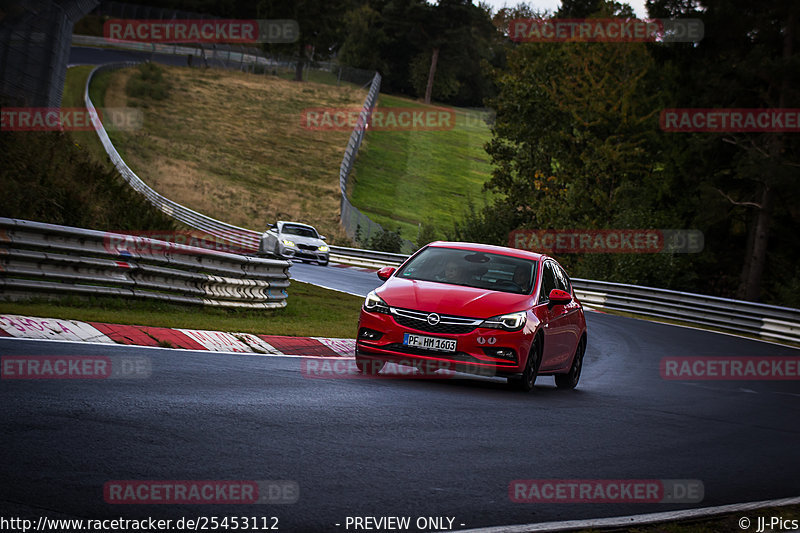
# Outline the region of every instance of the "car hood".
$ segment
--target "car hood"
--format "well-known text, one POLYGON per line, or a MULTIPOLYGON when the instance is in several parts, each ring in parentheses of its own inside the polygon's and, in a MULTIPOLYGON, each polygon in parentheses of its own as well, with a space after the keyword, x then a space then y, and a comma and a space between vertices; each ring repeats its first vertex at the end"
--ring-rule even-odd
POLYGON ((388 280, 376 292, 389 306, 428 312, 478 318, 485 318, 523 310, 532 306, 531 295, 523 295, 468 287, 443 283, 402 279, 393 277, 388 280))
POLYGON ((312 245, 317 247, 321 246, 326 243, 320 239, 311 237, 306 237, 289 234, 281 234, 280 237, 282 239, 286 239, 290 240, 296 244, 312 245))

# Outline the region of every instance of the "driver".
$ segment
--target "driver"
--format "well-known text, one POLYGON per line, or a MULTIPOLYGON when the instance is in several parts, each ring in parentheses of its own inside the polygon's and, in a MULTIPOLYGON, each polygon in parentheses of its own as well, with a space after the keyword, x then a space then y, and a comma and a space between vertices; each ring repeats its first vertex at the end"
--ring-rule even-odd
POLYGON ((512 281, 521 288, 523 292, 527 293, 530 289, 529 285, 530 275, 530 268, 524 265, 520 265, 516 267, 513 276, 512 281))
POLYGON ((446 264, 443 273, 441 277, 443 281, 455 284, 461 284, 467 282, 467 277, 464 268, 455 261, 449 260, 446 264))

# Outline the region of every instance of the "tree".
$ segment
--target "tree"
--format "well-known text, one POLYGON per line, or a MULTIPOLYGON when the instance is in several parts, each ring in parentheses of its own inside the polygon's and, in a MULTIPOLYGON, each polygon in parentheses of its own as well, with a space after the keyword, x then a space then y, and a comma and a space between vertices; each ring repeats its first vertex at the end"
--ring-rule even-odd
MULTIPOLYGON (((717 225, 728 225, 728 237, 745 247, 745 253, 730 252, 731 259, 741 265, 736 296, 756 301, 762 297, 765 279, 773 292, 781 283, 791 285, 800 283, 796 269, 780 265, 790 265, 797 257, 798 241, 793 227, 797 222, 797 170, 800 165, 798 140, 792 134, 771 133, 737 133, 684 135, 671 139, 672 171, 694 175, 709 190, 707 210, 718 214, 717 225)), ((647 2, 650 15, 660 17, 694 17, 703 19, 706 31, 705 38, 695 46, 676 46, 657 50, 659 62, 676 73, 675 107, 720 108, 795 108, 800 101, 797 82, 800 63, 798 52, 798 15, 800 8, 795 2, 774 1, 754 4, 738 0, 711 0, 700 11, 693 3, 661 0, 647 2)))
POLYGON ((299 39, 293 44, 275 44, 267 43, 263 46, 268 52, 287 54, 295 61, 295 81, 302 81, 304 66, 309 61, 329 58, 335 53, 343 38, 344 16, 354 5, 353 1, 347 0, 333 2, 310 0, 261 0, 257 7, 258 17, 262 19, 291 19, 297 21, 299 28, 299 39))
MULTIPOLYGON (((508 68, 492 71, 499 95, 488 101, 498 114, 487 150, 495 167, 487 187, 502 197, 458 228, 488 229, 488 224, 511 224, 500 231, 494 226, 491 234, 496 241, 518 226, 536 229, 647 228, 682 228, 687 222, 688 205, 679 182, 663 174, 659 159, 662 132, 658 132, 658 115, 664 104, 658 88, 664 82, 646 45, 642 43, 520 43, 508 55, 508 68)), ((607 256, 589 255, 561 258, 579 275, 638 283, 668 283, 693 277, 692 272, 675 266, 688 259, 663 254, 647 256, 628 254, 607 256)), ((630 14, 626 8, 610 3, 597 15, 607 17, 630 14)))

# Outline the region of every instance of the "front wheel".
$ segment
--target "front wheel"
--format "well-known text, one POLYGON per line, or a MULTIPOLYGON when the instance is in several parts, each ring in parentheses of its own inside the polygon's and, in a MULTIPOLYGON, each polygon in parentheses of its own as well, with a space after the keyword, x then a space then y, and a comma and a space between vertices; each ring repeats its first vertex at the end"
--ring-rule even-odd
POLYGON ((525 368, 520 379, 515 380, 515 383, 518 389, 524 392, 529 392, 533 389, 541 361, 541 353, 538 340, 537 338, 532 344, 528 358, 526 362, 525 368))
POLYGON ((555 381, 557 388, 567 390, 573 389, 577 386, 580 376, 582 368, 582 363, 586 346, 585 340, 581 339, 578 344, 569 372, 565 374, 555 374, 555 381))

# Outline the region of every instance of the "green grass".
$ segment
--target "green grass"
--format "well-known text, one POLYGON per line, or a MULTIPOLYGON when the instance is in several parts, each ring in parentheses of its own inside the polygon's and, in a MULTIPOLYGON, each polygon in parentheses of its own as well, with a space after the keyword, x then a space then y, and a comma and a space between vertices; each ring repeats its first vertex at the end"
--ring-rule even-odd
MULTIPOLYGON (((69 108, 84 108, 84 91, 86 80, 94 67, 88 64, 84 66, 73 67, 67 70, 64 89, 62 97, 62 107, 69 108)), ((92 159, 112 169, 111 163, 97 136, 94 131, 71 131, 69 133, 77 147, 88 152, 92 159)), ((90 96, 96 107, 102 107, 104 103, 104 98, 110 77, 110 73, 102 73, 94 78, 90 91, 90 96)))
POLYGON ((0 302, 0 313, 120 324, 224 331, 242 333, 349 338, 355 338, 359 312, 363 298, 294 281, 288 289, 289 296, 286 308, 275 310, 259 310, 225 309, 106 297, 86 299, 71 297, 56 301, 0 302))
MULTIPOLYGON (((484 146, 491 138, 488 125, 481 120, 482 114, 468 110, 456 108, 456 124, 453 129, 438 131, 369 131, 363 143, 349 183, 351 202, 374 221, 389 229, 400 228, 403 237, 416 243, 420 224, 431 225, 436 238, 444 238, 446 232, 452 231, 454 222, 464 214, 468 200, 480 206, 490 197, 481 189, 490 176, 491 168, 484 146)), ((407 99, 381 94, 377 107, 425 107, 420 103, 407 99)))

